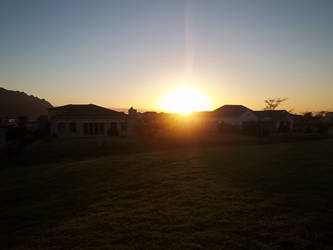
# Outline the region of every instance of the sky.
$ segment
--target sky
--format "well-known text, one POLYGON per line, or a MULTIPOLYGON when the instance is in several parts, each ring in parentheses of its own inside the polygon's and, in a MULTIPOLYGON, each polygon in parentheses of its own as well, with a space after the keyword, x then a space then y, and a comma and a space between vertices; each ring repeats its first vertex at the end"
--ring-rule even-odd
POLYGON ((106 0, 26 1, 2 0, 0 4, 0 87, 22 91, 46 99, 56 106, 72 103, 93 103, 108 107, 126 108, 132 106, 144 109, 156 109, 166 93, 180 85, 191 85, 203 92, 210 100, 212 109, 227 104, 242 104, 253 109, 263 109, 265 99, 277 97, 289 98, 281 108, 292 109, 296 112, 327 110, 333 110, 333 1, 327 0, 200 0, 139 0, 106 0))

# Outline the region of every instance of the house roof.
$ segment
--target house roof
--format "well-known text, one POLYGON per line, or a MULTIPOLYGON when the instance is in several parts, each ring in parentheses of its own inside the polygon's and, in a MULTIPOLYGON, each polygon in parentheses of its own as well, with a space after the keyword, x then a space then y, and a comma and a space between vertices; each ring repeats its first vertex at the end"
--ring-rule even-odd
POLYGON ((252 112, 252 110, 242 105, 225 105, 221 107, 211 112, 214 116, 216 115, 226 117, 235 118, 240 117, 244 113, 249 111, 252 112))
POLYGON ((126 117, 126 114, 122 112, 119 112, 109 109, 92 104, 70 104, 68 105, 60 106, 58 107, 50 108, 49 111, 52 112, 53 117, 62 118, 72 118, 79 119, 77 118, 86 119, 84 118, 93 119, 99 119, 118 118, 122 118, 126 117))
POLYGON ((263 111, 254 111, 255 115, 260 119, 267 119, 274 120, 283 119, 289 117, 291 117, 291 114, 285 110, 265 110, 263 111))

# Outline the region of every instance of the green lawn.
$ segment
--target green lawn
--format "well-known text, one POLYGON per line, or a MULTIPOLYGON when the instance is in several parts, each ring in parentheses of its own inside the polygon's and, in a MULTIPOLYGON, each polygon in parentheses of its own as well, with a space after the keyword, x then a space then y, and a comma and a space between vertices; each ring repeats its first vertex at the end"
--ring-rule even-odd
POLYGON ((155 152, 102 157, 73 162, 24 167, 0 169, 0 249, 214 249, 333 249, 333 140, 328 140, 304 142, 264 145, 227 146, 218 148, 173 149, 155 152))

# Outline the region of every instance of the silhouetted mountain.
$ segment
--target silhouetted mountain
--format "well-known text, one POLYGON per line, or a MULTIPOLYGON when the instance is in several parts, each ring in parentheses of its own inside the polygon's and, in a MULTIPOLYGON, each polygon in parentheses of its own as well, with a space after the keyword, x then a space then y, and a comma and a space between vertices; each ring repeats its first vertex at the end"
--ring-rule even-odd
POLYGON ((16 117, 20 116, 37 117, 41 115, 47 115, 48 108, 52 108, 52 105, 44 99, 40 99, 31 95, 29 95, 23 92, 17 91, 8 90, 0 87, 0 117, 16 117))

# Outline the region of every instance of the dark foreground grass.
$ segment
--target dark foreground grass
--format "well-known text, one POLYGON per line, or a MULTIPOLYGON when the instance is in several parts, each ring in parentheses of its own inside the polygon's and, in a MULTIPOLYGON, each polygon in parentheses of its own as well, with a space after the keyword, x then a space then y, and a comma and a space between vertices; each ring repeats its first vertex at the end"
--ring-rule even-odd
POLYGON ((235 146, 219 148, 168 150, 158 152, 104 157, 68 163, 4 169, 0 170, 0 248, 5 249, 214 249, 332 249, 333 242, 333 140, 283 144, 235 146))

